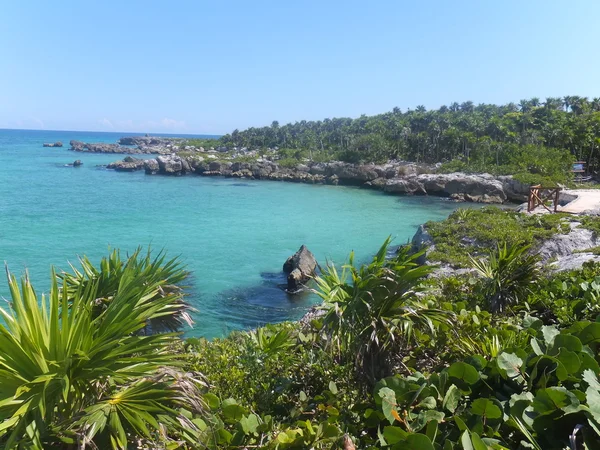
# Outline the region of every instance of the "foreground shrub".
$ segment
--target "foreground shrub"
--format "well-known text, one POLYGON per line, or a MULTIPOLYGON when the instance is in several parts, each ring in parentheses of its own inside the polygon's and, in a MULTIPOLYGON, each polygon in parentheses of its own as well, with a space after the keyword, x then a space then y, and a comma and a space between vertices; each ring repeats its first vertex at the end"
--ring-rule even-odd
POLYGON ((196 381, 178 370, 180 364, 172 350, 177 347, 179 340, 173 333, 147 335, 144 331, 149 323, 163 316, 177 296, 161 292, 163 281, 155 274, 171 264, 149 266, 137 260, 137 256, 124 263, 117 273, 102 270, 103 276, 94 276, 100 272, 93 270, 85 278, 86 282, 72 283, 80 276, 64 277, 61 284, 53 272, 50 294, 39 299, 27 276, 22 279, 20 287, 15 277, 9 274, 11 310, 0 309, 6 326, 0 325, 0 442, 5 449, 78 448, 88 447, 122 449, 134 444, 152 448, 161 448, 180 439, 186 429, 196 427, 185 416, 203 410, 196 381), (102 297, 106 286, 112 286, 110 299, 102 297), (148 269, 144 276, 139 275, 140 266, 148 269))

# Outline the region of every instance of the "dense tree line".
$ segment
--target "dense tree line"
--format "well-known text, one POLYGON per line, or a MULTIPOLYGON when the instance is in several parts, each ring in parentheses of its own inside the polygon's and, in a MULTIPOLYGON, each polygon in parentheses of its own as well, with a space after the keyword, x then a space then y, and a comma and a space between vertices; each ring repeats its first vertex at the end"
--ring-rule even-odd
POLYGON ((431 111, 422 106, 402 112, 398 107, 384 114, 355 118, 336 118, 319 121, 302 121, 281 126, 277 121, 266 127, 237 130, 220 138, 224 144, 242 147, 265 147, 295 150, 296 155, 313 159, 339 159, 352 162, 363 161, 381 161, 395 158, 428 163, 461 160, 468 164, 500 165, 507 164, 507 156, 526 146, 533 148, 543 147, 568 150, 577 160, 586 161, 593 168, 600 166, 600 98, 590 99, 578 96, 568 96, 561 98, 548 98, 544 101, 534 98, 504 105, 482 104, 476 105, 472 102, 456 103, 431 111))

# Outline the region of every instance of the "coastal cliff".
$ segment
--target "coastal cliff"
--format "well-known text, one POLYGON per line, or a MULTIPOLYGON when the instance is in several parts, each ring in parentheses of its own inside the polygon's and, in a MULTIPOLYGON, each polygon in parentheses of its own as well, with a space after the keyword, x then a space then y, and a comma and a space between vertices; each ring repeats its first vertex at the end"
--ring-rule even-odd
POLYGON ((253 162, 219 161, 214 158, 196 155, 186 156, 172 154, 146 160, 131 158, 109 164, 107 168, 119 171, 129 171, 144 170, 148 174, 179 176, 191 174, 265 180, 297 182, 315 184, 348 185, 380 190, 392 194, 421 195, 432 195, 452 198, 453 200, 481 203, 504 203, 508 201, 521 202, 526 199, 529 186, 516 180, 510 176, 495 176, 488 174, 467 174, 459 172, 447 174, 435 173, 435 167, 397 161, 379 165, 373 164, 358 165, 336 161, 324 163, 308 163, 285 167, 274 161, 259 159, 253 162))

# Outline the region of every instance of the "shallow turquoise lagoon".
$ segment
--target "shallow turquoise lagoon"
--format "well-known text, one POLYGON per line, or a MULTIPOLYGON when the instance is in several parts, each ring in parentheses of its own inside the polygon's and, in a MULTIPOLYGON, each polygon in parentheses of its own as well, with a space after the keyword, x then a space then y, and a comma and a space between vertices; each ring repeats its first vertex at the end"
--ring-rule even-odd
MULTIPOLYGON (((146 175, 142 173, 117 173, 96 166, 120 159, 119 155, 80 154, 67 150, 70 139, 98 142, 115 142, 122 134, 0 130, 0 259, 6 261, 13 273, 21 273, 27 268, 38 291, 43 292, 49 285, 50 264, 68 270, 68 261, 77 263, 77 256, 85 254, 96 262, 112 248, 130 251, 139 246, 152 246, 155 250, 166 249, 171 256, 179 255, 192 273, 188 299, 197 310, 194 328, 186 331, 189 336, 221 336, 234 329, 253 327, 268 322, 299 318, 316 300, 314 295, 290 297, 280 288, 284 281, 281 271, 282 263, 303 244, 308 245, 322 265, 328 258, 342 264, 352 249, 359 260, 368 261, 388 235, 392 235, 396 244, 406 243, 421 222, 444 219, 457 205, 437 198, 388 196, 378 192, 355 188, 191 176, 175 178, 146 175), (58 141, 65 143, 65 148, 43 148, 41 143, 58 141), (63 166, 79 158, 85 164, 78 168, 63 166)), ((0 284, 0 295, 7 297, 9 291, 3 278, 0 284)))

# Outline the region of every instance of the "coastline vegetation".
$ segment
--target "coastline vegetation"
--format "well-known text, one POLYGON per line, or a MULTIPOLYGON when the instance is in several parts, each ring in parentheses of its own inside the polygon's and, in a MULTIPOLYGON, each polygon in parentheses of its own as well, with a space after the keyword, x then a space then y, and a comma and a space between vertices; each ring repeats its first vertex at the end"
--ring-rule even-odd
MULTIPOLYGON (((580 270, 544 276, 528 247, 533 242, 564 230, 564 218, 558 214, 531 218, 495 208, 457 211, 445 223, 455 235, 478 238, 487 250, 476 253, 468 245, 460 250, 475 273, 447 278, 429 277, 432 267, 416 264, 420 256, 403 247, 389 259, 389 239, 369 264, 357 265, 351 256, 342 268, 329 264, 315 280, 315 289, 323 301, 319 313, 300 322, 275 324, 209 341, 197 338, 182 339, 176 331, 188 319, 183 287, 187 274, 178 261, 138 251, 125 260, 115 251, 96 267, 84 257, 81 269, 73 267, 71 274, 53 274, 50 295, 40 300, 27 277, 20 283, 10 274, 11 304, 2 314, 7 326, 0 326, 0 445, 7 449, 141 448, 154 449, 358 449, 526 449, 598 448, 600 428, 600 264, 588 263, 580 270), (512 242, 499 232, 509 228, 520 233, 512 242)), ((434 229, 437 244, 450 236, 434 229)))
MULTIPOLYGON (((435 248, 428 253, 428 260, 450 264, 456 267, 470 267, 471 256, 481 256, 494 249, 501 244, 527 246, 531 246, 546 240, 558 233, 566 234, 570 231, 568 214, 559 214, 525 215, 513 210, 508 210, 495 207, 486 207, 479 209, 459 209, 453 212, 446 220, 438 222, 429 222, 424 226, 435 243, 435 248)), ((600 222, 591 218, 583 226, 590 227, 600 222)))
POLYGON ((504 105, 456 103, 431 111, 422 106, 402 112, 398 107, 384 114, 355 118, 336 118, 317 121, 303 121, 282 125, 275 121, 270 126, 237 130, 220 138, 213 146, 243 147, 256 149, 279 148, 283 158, 302 162, 306 160, 317 161, 339 160, 353 163, 372 162, 380 163, 393 159, 400 159, 428 164, 442 163, 442 171, 489 172, 495 174, 512 174, 524 182, 552 184, 569 182, 571 165, 574 160, 585 161, 592 172, 600 166, 600 98, 590 99, 578 96, 567 96, 562 98, 552 97, 544 101, 534 98, 504 105))

